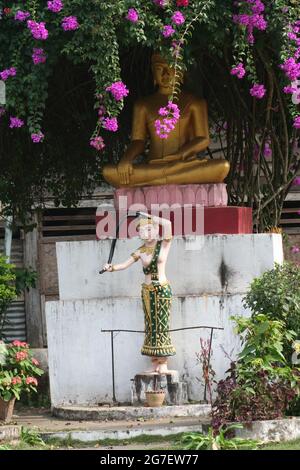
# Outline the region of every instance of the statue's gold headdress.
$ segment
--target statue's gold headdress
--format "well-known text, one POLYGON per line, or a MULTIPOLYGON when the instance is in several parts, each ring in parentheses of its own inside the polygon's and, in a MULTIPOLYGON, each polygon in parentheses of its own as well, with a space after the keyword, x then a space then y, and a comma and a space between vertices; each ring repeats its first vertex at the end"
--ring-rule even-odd
POLYGON ((160 54, 157 51, 155 54, 154 52, 151 58, 151 61, 152 65, 159 63, 163 64, 167 64, 167 60, 160 54))
POLYGON ((154 225, 152 226, 156 225, 152 218, 153 217, 147 217, 149 218, 144 218, 140 219, 137 225, 137 229, 138 229, 143 226, 150 225, 154 225))

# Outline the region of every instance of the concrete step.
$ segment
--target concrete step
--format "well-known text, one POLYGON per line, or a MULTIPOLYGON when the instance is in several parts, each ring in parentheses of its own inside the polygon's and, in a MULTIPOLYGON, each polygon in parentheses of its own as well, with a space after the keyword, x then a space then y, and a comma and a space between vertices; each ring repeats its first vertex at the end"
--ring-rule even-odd
POLYGON ((207 419, 198 417, 184 417, 186 418, 160 419, 153 420, 146 422, 138 422, 130 423, 122 421, 98 423, 93 423, 92 426, 85 422, 85 429, 72 429, 61 431, 55 431, 41 432, 41 436, 46 442, 53 438, 61 440, 66 440, 78 441, 83 443, 104 441, 108 439, 115 440, 125 440, 135 438, 143 435, 152 436, 168 436, 191 432, 202 432, 204 424, 207 424, 207 419))
POLYGON ((56 417, 66 420, 102 421, 105 420, 111 421, 116 420, 133 420, 138 418, 149 419, 153 419, 177 417, 196 417, 209 418, 210 412, 210 406, 206 404, 187 404, 185 405, 172 405, 153 408, 154 407, 134 406, 100 406, 96 407, 86 406, 61 406, 52 408, 52 414, 56 417))

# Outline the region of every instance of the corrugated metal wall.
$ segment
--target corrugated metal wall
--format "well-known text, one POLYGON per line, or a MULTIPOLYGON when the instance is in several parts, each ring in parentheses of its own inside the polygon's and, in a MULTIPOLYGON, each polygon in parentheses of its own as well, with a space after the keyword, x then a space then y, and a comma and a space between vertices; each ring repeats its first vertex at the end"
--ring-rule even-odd
MULTIPOLYGON (((7 312, 7 321, 4 329, 4 333, 6 340, 11 341, 15 339, 18 339, 22 341, 26 341, 26 322, 25 307, 24 296, 22 295, 15 301, 11 304, 7 312)), ((12 243, 11 263, 14 264, 18 267, 23 267, 23 241, 14 237, 12 243)), ((0 253, 3 254, 4 252, 4 234, 1 229, 0 236, 0 253)))

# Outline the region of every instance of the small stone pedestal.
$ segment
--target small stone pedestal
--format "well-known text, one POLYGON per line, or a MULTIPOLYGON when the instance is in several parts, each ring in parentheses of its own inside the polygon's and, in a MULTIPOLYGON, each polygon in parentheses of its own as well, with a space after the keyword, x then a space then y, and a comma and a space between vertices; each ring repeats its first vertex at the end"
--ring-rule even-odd
POLYGON ((177 371, 170 371, 164 374, 154 373, 143 373, 135 375, 134 379, 132 379, 131 394, 131 401, 132 405, 139 405, 144 404, 146 399, 145 392, 157 389, 163 389, 166 393, 165 401, 167 405, 182 405, 188 403, 187 383, 179 381, 179 376, 177 371))

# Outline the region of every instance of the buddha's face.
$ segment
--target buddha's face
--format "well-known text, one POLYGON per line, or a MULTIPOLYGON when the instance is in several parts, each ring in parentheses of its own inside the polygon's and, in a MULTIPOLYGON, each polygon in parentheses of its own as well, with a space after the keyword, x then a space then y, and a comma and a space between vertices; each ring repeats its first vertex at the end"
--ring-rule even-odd
POLYGON ((173 86, 175 74, 175 69, 171 67, 165 62, 155 62, 152 67, 154 82, 161 88, 170 88, 173 86))
POLYGON ((159 226, 155 224, 145 224, 147 225, 143 225, 139 226, 138 232, 141 239, 149 241, 157 239, 159 234, 159 226))

